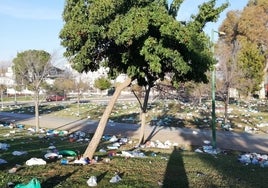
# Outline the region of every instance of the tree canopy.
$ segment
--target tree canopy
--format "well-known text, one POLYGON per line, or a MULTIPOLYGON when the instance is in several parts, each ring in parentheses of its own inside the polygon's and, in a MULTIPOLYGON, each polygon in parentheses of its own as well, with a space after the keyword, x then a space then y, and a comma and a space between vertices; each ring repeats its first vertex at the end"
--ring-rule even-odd
POLYGON ((225 58, 225 63, 231 62, 236 64, 236 70, 241 70, 236 72, 240 78, 232 81, 241 83, 236 85, 237 89, 241 91, 241 94, 245 94, 246 96, 260 90, 260 86, 264 79, 264 74, 267 70, 267 63, 268 47, 267 49, 268 31, 267 27, 268 17, 267 11, 268 9, 268 5, 267 1, 263 0, 250 0, 247 6, 241 11, 232 11, 228 12, 227 17, 224 21, 219 30, 227 33, 225 37, 220 38, 221 42, 218 49, 222 52, 224 52, 225 56, 230 58, 225 58), (235 61, 232 59, 234 55, 234 51, 236 56, 235 61), (233 54, 233 55, 228 56, 228 54, 233 54), (223 43, 225 46, 224 48, 223 43))
POLYGON ((111 112, 112 107, 123 88, 130 84, 132 81, 136 80, 139 86, 144 86, 145 92, 143 103, 139 100, 141 108, 141 130, 143 130, 145 125, 145 118, 150 90, 154 85, 157 80, 163 80, 167 74, 175 87, 180 82, 191 80, 198 82, 207 82, 206 71, 215 63, 210 48, 209 38, 203 30, 207 22, 216 21, 220 13, 226 8, 228 4, 224 4, 220 7, 216 7, 216 0, 210 0, 199 6, 199 11, 196 15, 192 15, 191 20, 187 22, 183 22, 176 20, 176 15, 179 10, 183 0, 173 0, 170 5, 167 0, 95 0, 67 0, 63 14, 63 18, 65 23, 60 33, 61 43, 66 49, 65 56, 69 58, 73 68, 80 72, 96 71, 101 65, 109 68, 108 74, 112 79, 122 73, 128 76, 122 84, 116 88, 112 99, 107 107, 101 120, 92 140, 85 153, 91 158, 103 133, 105 125, 108 119, 107 114, 111 112))
POLYGON ((66 49, 65 56, 69 57, 74 68, 80 72, 95 71, 102 65, 109 67, 109 75, 114 77, 121 73, 125 73, 133 80, 137 78, 139 85, 147 85, 153 84, 155 80, 164 78, 166 72, 172 72, 172 80, 176 83, 180 81, 190 80, 199 81, 207 81, 205 73, 213 63, 211 53, 208 46, 209 40, 203 30, 206 23, 217 19, 219 14, 227 5, 227 3, 215 9, 215 0, 212 0, 200 5, 198 14, 192 16, 192 20, 186 23, 177 21, 174 16, 183 1, 182 0, 174 1, 169 6, 167 1, 161 0, 117 1, 109 0, 89 1, 91 0, 67 0, 64 11, 63 17, 65 24, 60 33, 61 43, 66 49))
POLYGON ((94 83, 94 87, 95 87, 101 90, 102 91, 110 88, 112 84, 111 83, 109 79, 103 76, 99 77, 101 78, 96 79, 94 83))
POLYGON ((51 58, 50 54, 48 52, 41 50, 28 50, 23 52, 19 52, 16 57, 16 58, 13 59, 13 69, 15 76, 16 83, 19 85, 23 85, 28 87, 30 88, 28 89, 39 90, 41 84, 45 77, 48 73, 48 71, 51 66, 50 60, 51 58))
POLYGON ((42 85, 45 79, 52 64, 51 63, 51 56, 48 52, 41 50, 29 50, 18 53, 16 58, 13 59, 13 67, 12 67, 15 75, 15 79, 17 84, 23 86, 25 86, 34 91, 35 113, 36 126, 36 130, 38 133, 39 129, 39 93, 42 85))

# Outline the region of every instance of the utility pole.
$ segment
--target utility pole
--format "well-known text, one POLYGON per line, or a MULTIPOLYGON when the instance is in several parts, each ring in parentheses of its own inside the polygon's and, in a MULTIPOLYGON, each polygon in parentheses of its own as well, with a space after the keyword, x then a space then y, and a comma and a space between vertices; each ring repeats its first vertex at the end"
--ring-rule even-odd
MULTIPOLYGON (((216 83, 215 85, 216 79, 216 71, 215 66, 214 64, 212 68, 211 79, 211 83, 212 101, 212 113, 211 111, 212 121, 211 125, 212 133, 212 145, 213 149, 215 149, 217 148, 216 139, 216 121, 215 104, 215 97, 216 83)), ((226 34, 223 32, 219 32, 212 29, 211 36, 212 45, 211 50, 214 58, 214 33, 216 33, 220 36, 224 36, 226 34)))

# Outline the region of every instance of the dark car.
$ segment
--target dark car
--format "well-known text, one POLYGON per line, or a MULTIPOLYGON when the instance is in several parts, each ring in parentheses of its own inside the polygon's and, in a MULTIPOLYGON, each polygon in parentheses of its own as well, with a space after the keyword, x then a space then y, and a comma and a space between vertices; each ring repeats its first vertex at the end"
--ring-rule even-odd
POLYGON ((46 100, 47 102, 56 101, 65 101, 66 100, 66 96, 56 95, 51 95, 47 97, 46 100))

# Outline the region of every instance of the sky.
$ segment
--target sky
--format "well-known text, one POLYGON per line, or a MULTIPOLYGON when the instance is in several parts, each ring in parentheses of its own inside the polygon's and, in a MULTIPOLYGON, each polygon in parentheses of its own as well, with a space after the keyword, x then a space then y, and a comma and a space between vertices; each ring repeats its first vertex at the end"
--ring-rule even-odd
MULTIPOLYGON (((60 45, 59 32, 63 26, 62 13, 64 8, 65 0, 0 0, 0 25, 1 23, 0 32, 0 66, 4 64, 9 64, 16 57, 17 53, 32 49, 39 50, 44 50, 52 54, 56 54, 59 61, 65 61, 61 54, 64 52, 64 48, 60 45)), ((217 23, 207 25, 205 30, 209 36, 212 29, 217 30, 219 26, 225 18, 227 12, 231 10, 242 10, 247 4, 248 0, 229 0, 230 5, 220 16, 220 18, 217 23)), ((205 0, 184 0, 178 15, 178 19, 183 20, 189 20, 191 14, 194 14, 198 9, 198 5, 202 4, 205 0)), ((227 0, 218 0, 217 3, 219 5, 223 3, 227 0)))

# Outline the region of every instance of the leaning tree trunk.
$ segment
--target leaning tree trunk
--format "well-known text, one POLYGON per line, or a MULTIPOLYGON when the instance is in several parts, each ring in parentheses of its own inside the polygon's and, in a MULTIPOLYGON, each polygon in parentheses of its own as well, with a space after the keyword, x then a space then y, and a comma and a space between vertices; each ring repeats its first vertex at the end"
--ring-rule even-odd
POLYGON ((142 144, 143 144, 144 140, 145 129, 146 123, 146 118, 148 103, 150 91, 151 87, 150 86, 146 89, 145 96, 143 104, 141 108, 141 124, 139 138, 139 145, 142 144))
POLYGON ((90 142, 85 151, 83 155, 83 157, 87 157, 91 160, 93 156, 101 139, 103 134, 108 120, 116 101, 120 95, 121 91, 125 88, 130 85, 132 79, 128 78, 126 80, 117 87, 116 88, 114 93, 100 120, 100 121, 96 130, 93 137, 90 142))

